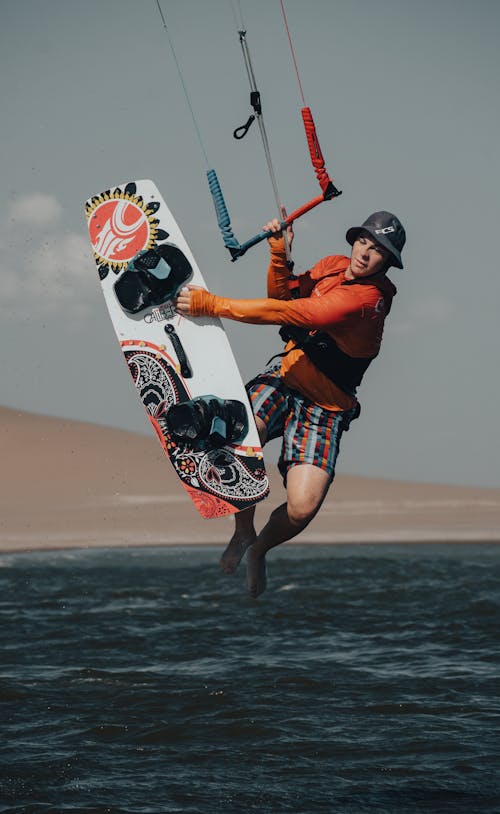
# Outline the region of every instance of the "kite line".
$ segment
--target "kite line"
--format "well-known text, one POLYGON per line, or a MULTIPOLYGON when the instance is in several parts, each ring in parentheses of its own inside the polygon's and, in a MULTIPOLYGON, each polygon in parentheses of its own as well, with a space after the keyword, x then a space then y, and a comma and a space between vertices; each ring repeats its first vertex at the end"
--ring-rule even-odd
MULTIPOLYGON (((320 204, 339 196, 342 192, 336 188, 326 169, 325 162, 321 151, 311 110, 306 104, 303 89, 284 5, 284 0, 280 0, 281 9, 303 105, 301 112, 310 158, 322 193, 316 196, 287 215, 280 198, 268 139, 263 117, 261 97, 258 89, 240 9, 240 22, 237 21, 238 34, 250 87, 250 104, 253 110, 246 123, 233 131, 234 138, 241 140, 246 136, 253 121, 257 120, 273 190, 284 235, 286 236, 286 227, 320 204)), ((215 208, 218 224, 224 244, 234 261, 245 254, 247 250, 268 238, 268 232, 263 230, 241 244, 234 235, 228 211, 215 169, 209 168, 206 172, 209 187, 215 208)), ((155 0, 158 8, 174 59, 177 70, 207 167, 209 163, 206 151, 175 50, 159 0, 155 0)), ((286 244, 288 262, 291 262, 289 249, 286 244)), ((233 12, 236 17, 233 3, 233 12)))

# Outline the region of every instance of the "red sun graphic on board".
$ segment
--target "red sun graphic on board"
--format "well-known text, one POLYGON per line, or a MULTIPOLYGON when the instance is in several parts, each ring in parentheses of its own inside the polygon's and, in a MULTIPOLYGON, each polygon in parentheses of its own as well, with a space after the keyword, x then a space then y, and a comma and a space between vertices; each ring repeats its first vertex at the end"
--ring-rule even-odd
POLYGON ((119 199, 105 201, 97 205, 93 212, 88 225, 90 237, 94 250, 99 257, 111 263, 118 264, 126 262, 148 246, 150 238, 150 221, 144 210, 134 201, 119 199))

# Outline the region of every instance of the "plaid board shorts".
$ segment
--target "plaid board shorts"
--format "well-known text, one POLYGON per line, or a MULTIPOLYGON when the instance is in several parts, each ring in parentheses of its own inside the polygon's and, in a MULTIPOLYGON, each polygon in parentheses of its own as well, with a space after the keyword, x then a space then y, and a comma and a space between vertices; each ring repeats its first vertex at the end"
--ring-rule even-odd
POLYGON ((278 366, 266 370, 247 383, 246 387, 255 416, 260 418, 266 426, 268 440, 283 436, 281 452, 278 464, 279 470, 286 483, 286 475, 290 467, 300 464, 312 464, 327 472, 333 481, 341 436, 348 429, 350 424, 359 414, 359 405, 347 411, 335 412, 322 408, 295 390, 288 388, 281 379, 278 366))

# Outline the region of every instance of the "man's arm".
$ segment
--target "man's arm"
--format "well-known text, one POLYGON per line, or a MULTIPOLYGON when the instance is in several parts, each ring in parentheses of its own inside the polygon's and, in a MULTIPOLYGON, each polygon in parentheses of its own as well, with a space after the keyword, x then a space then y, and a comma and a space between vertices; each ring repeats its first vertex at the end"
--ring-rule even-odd
POLYGON ((288 300, 292 297, 290 285, 291 272, 286 263, 286 255, 284 239, 282 235, 269 237, 270 259, 267 275, 267 292, 268 298, 284 300, 288 300))
POLYGON ((349 292, 341 288, 321 297, 285 300, 271 298, 263 299, 237 299, 220 297, 202 289, 184 288, 179 294, 176 306, 179 313, 186 316, 202 316, 219 317, 254 324, 263 324, 292 325, 314 329, 326 330, 334 325, 341 325, 351 318, 356 307, 349 292))
MULTIPOLYGON (((270 253, 270 260, 267 275, 267 298, 289 300, 292 296, 290 286, 291 271, 287 263, 287 256, 285 246, 285 240, 281 230, 281 224, 276 218, 265 225, 263 229, 270 232, 268 242, 270 253)), ((294 236, 291 224, 287 229, 287 233, 286 237, 289 250, 291 250, 294 236)))

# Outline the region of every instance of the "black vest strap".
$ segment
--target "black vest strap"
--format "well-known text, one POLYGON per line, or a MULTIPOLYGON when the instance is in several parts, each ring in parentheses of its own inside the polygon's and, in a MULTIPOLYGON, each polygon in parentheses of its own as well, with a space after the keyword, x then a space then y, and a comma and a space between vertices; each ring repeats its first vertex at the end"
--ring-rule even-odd
POLYGON ((342 351, 331 336, 325 332, 319 331, 310 332, 309 329, 285 325, 279 331, 281 338, 285 341, 294 341, 295 345, 303 350, 316 367, 337 386, 349 395, 355 396, 357 387, 361 384, 363 376, 374 357, 368 358, 354 358, 342 351))

